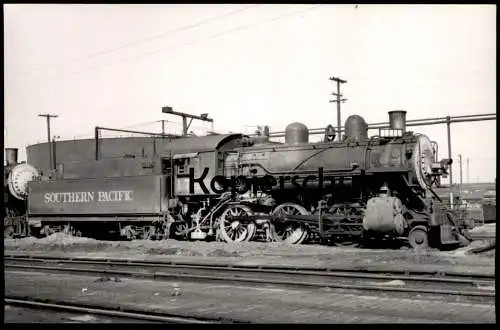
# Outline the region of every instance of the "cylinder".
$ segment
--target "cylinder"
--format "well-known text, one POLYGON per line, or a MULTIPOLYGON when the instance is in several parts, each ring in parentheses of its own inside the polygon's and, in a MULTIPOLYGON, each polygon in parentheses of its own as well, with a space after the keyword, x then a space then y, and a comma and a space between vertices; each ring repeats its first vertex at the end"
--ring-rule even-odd
POLYGON ((402 130, 403 135, 406 131, 406 111, 402 110, 396 110, 394 111, 390 111, 389 114, 389 121, 390 129, 395 129, 402 130))
POLYGON ((358 115, 351 115, 346 119, 345 126, 345 136, 348 141, 355 141, 357 142, 367 140, 367 132, 368 126, 364 118, 358 115))
POLYGON ((6 148, 5 151, 7 166, 16 165, 18 162, 18 149, 16 148, 6 148))
POLYGON ((363 230, 381 233, 401 235, 404 230, 406 222, 402 214, 402 203, 398 198, 392 197, 374 197, 368 200, 365 215, 363 219, 363 230))
POLYGON ((298 122, 295 122, 288 125, 285 130, 285 143, 288 144, 301 144, 308 143, 309 133, 307 126, 303 124, 298 122))

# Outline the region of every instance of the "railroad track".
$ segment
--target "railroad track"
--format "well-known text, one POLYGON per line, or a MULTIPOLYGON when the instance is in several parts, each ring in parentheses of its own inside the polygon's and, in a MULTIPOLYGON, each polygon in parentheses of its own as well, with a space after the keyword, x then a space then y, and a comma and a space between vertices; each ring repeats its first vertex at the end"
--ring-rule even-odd
POLYGON ((233 323, 230 321, 226 321, 217 319, 211 320, 175 315, 168 315, 146 311, 141 311, 128 309, 124 309, 120 307, 113 309, 108 307, 74 303, 65 301, 41 300, 33 298, 5 296, 3 304, 22 308, 48 310, 56 312, 63 312, 77 314, 91 315, 112 318, 118 318, 130 321, 136 321, 158 323, 183 324, 190 324, 233 323))
POLYGON ((277 267, 263 266, 259 267, 226 265, 222 264, 206 264, 157 262, 130 260, 43 257, 35 256, 5 256, 4 261, 6 270, 10 269, 54 273, 68 273, 78 275, 87 275, 143 279, 233 283, 239 285, 277 285, 290 287, 327 288, 349 290, 361 290, 367 292, 395 294, 399 293, 421 295, 454 296, 472 299, 495 300, 495 275, 450 272, 438 274, 424 271, 408 273, 403 271, 370 271, 365 269, 341 268, 318 269, 291 267, 277 267))

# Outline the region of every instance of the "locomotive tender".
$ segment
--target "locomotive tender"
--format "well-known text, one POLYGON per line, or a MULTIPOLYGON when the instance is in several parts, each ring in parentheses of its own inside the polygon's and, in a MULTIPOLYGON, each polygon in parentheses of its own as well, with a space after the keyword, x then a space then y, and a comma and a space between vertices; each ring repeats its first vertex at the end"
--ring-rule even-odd
POLYGON ((298 123, 288 125, 285 132, 285 143, 270 142, 267 135, 254 138, 240 134, 231 134, 173 138, 157 147, 152 157, 104 158, 60 164, 51 179, 40 179, 29 182, 27 215, 32 234, 47 235, 55 231, 95 236, 105 232, 114 231, 130 238, 161 239, 170 237, 198 239, 215 238, 228 242, 248 241, 254 239, 300 244, 306 241, 335 242, 392 238, 406 238, 413 247, 438 246, 458 243, 464 225, 454 212, 442 203, 432 189, 447 172, 451 159, 437 160, 436 146, 427 136, 406 131, 406 111, 390 111, 389 115, 390 129, 380 129, 378 136, 368 137, 366 123, 362 117, 355 115, 348 117, 345 123, 345 133, 341 141, 335 140, 335 130, 329 124, 322 142, 309 143, 309 132, 305 125, 298 123))

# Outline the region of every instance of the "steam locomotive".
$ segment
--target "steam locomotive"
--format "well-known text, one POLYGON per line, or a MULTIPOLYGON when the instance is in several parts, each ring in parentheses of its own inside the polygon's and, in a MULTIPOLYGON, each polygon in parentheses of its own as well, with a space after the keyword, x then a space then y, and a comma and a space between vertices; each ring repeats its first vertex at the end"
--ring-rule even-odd
POLYGON ((354 115, 347 118, 343 138, 337 142, 335 130, 330 124, 325 130, 323 142, 310 143, 308 128, 299 122, 286 126, 284 143, 271 142, 267 133, 253 138, 240 134, 216 134, 200 137, 185 137, 173 138, 157 147, 153 157, 103 158, 96 155, 96 159, 60 164, 51 177, 31 180, 37 175, 33 169, 24 170, 22 178, 27 184, 27 217, 31 233, 41 236, 60 231, 85 236, 113 232, 131 239, 163 239, 171 237, 179 239, 216 239, 228 242, 259 240, 299 244, 307 241, 325 243, 405 238, 414 247, 440 246, 459 243, 465 224, 434 192, 433 188, 447 172, 452 160, 437 160, 436 144, 424 135, 406 131, 406 111, 390 111, 389 116, 390 127, 371 137, 367 135, 368 126, 362 116, 354 115))

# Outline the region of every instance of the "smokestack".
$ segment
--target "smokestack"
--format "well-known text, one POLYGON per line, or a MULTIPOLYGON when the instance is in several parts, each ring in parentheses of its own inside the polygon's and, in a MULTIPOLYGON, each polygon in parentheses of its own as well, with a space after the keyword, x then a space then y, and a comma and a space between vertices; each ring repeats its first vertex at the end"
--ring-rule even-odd
POLYGON ((402 130, 403 135, 406 131, 406 111, 402 110, 396 110, 394 111, 390 111, 389 114, 389 123, 390 129, 398 130, 402 130))
POLYGON ((18 162, 18 149, 16 148, 6 148, 5 151, 7 166, 14 165, 16 165, 18 162))

